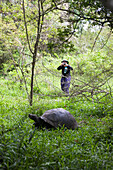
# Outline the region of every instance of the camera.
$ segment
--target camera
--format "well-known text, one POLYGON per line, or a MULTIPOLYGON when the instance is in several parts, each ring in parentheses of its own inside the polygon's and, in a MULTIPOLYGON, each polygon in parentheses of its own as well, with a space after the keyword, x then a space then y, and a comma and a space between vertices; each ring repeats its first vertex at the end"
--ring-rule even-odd
POLYGON ((62 63, 65 65, 66 65, 66 63, 62 63))

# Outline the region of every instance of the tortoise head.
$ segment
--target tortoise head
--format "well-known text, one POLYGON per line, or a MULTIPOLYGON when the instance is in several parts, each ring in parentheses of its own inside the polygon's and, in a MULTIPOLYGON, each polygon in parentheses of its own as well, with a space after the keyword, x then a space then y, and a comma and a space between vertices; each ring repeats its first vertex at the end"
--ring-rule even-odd
POLYGON ((36 116, 38 115, 33 114, 29 114, 29 118, 35 121, 36 122, 32 125, 35 125, 35 127, 40 128, 45 128, 48 129, 53 128, 55 127, 50 124, 46 122, 40 117, 36 116))
POLYGON ((29 118, 35 121, 36 122, 32 125, 36 125, 34 126, 38 128, 39 126, 40 128, 40 122, 41 124, 40 119, 37 115, 33 114, 29 114, 29 118))

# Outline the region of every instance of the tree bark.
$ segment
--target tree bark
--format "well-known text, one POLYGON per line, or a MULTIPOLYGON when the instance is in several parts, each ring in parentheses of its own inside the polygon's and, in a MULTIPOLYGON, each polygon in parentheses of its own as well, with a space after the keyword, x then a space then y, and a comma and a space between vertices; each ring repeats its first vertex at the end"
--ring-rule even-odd
POLYGON ((37 54, 39 41, 40 39, 40 35, 42 30, 42 26, 43 22, 40 22, 44 20, 43 7, 42 1, 40 0, 38 0, 38 11, 39 17, 38 15, 37 29, 37 33, 36 42, 34 48, 33 58, 32 67, 31 80, 31 84, 30 99, 30 106, 32 106, 33 98, 33 90, 34 76, 35 66, 37 54))

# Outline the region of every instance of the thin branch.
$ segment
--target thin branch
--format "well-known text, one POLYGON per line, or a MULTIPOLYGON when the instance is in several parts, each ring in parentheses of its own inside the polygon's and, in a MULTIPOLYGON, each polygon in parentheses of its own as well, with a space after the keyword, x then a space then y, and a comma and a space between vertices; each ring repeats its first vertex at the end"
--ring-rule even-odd
MULTIPOLYGON (((65 42, 68 42, 70 38, 70 40, 73 35, 75 33, 75 28, 74 28, 74 31, 69 34, 69 37, 60 44, 58 46, 56 46, 57 47, 59 48, 60 46, 62 46, 65 42)), ((77 26, 77 22, 75 27, 77 26)), ((55 47, 55 46, 54 46, 55 47)))
POLYGON ((101 48, 102 49, 107 43, 112 33, 112 29, 111 29, 108 36, 106 41, 101 48))
POLYGON ((49 72, 52 74, 57 77, 61 77, 62 76, 57 76, 57 75, 51 72, 51 70, 50 70, 45 66, 43 62, 42 61, 42 66, 49 72))
POLYGON ((28 91, 26 79, 24 73, 24 72, 21 67, 19 67, 23 77, 25 86, 26 91, 28 98, 30 104, 30 96, 28 91))
MULTIPOLYGON (((30 101, 30 97, 28 91, 27 84, 24 73, 22 68, 18 65, 19 68, 22 74, 24 81, 26 92, 28 97, 29 103, 30 101)), ((11 52, 8 50, 11 55, 12 61, 13 59, 13 63, 14 65, 17 73, 18 79, 19 77, 20 83, 22 81, 20 77, 17 69, 16 64, 11 52)))
POLYGON ((109 50, 113 52, 113 49, 106 45, 106 46, 109 50))
POLYGON ((27 40, 30 52, 33 54, 33 52, 31 48, 29 38, 27 26, 26 19, 25 11, 24 0, 23 1, 23 10, 24 22, 26 33, 27 40))
MULTIPOLYGON (((113 22, 113 19, 111 17, 107 17, 108 20, 101 21, 103 20, 103 16, 102 18, 100 17, 95 18, 97 19, 90 17, 88 17, 82 13, 83 14, 79 14, 74 11, 73 11, 69 9, 67 9, 59 8, 55 1, 56 0, 53 0, 55 5, 55 8, 52 10, 57 10, 55 9, 59 10, 72 14, 74 14, 80 18, 81 19, 85 20, 89 20, 97 22, 99 24, 103 25, 108 22, 111 23, 113 22)), ((83 11, 83 10, 82 9, 82 11, 83 11)))
POLYGON ((94 48, 96 43, 99 36, 102 31, 103 27, 103 25, 102 25, 98 34, 95 39, 94 43, 91 49, 91 53, 92 52, 94 48))

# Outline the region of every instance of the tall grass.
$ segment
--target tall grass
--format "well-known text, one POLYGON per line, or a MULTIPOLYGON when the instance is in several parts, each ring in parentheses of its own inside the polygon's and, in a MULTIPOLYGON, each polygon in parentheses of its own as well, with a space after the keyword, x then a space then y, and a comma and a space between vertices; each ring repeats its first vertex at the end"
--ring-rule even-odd
MULTIPOLYGON (((13 72, 5 78, 1 77, 0 80, 0 169, 15 170, 35 170, 39 169, 46 170, 54 169, 57 170, 59 169, 90 170, 94 169, 111 170, 113 169, 113 117, 112 100, 109 99, 106 105, 90 102, 82 98, 82 101, 79 97, 70 98, 70 99, 64 96, 60 97, 61 92, 60 89, 60 73, 57 73, 58 77, 55 78, 54 75, 50 76, 52 74, 48 73, 42 69, 41 76, 37 74, 37 81, 34 85, 34 102, 33 106, 29 106, 26 92, 23 83, 20 87, 20 82, 16 80, 13 72), (33 125, 33 121, 28 118, 28 114, 31 113, 35 114, 39 116, 43 114, 46 110, 54 108, 59 108, 61 107, 71 112, 76 119, 80 127, 76 130, 68 130, 64 129, 50 130, 49 131, 45 129, 37 130, 33 125)), ((51 72, 54 73, 54 67, 51 72)), ((28 90, 29 88, 29 82, 28 84, 28 90)))

